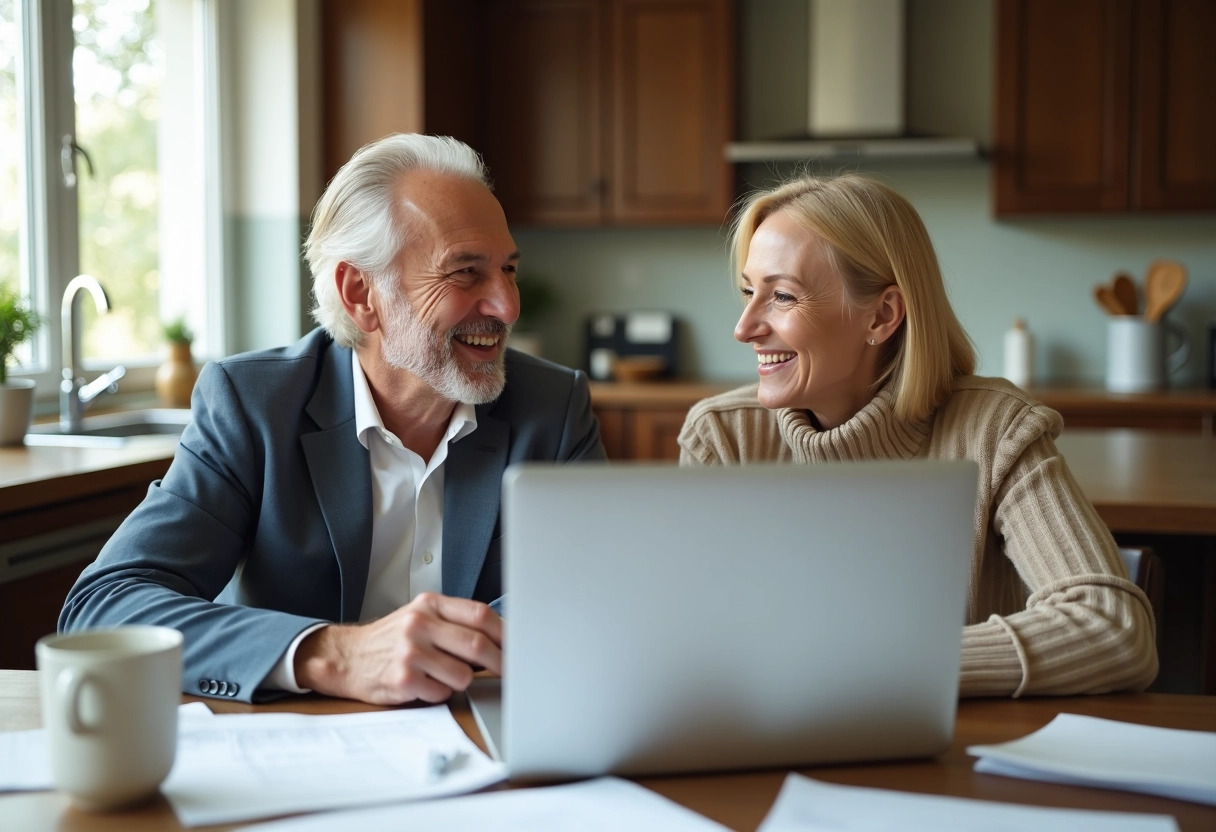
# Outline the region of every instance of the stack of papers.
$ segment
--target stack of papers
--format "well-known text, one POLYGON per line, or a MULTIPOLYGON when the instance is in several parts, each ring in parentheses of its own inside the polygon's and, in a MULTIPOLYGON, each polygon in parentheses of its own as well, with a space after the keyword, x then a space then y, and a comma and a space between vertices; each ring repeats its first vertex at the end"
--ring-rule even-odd
MULTIPOLYGON (((51 766, 49 745, 44 728, 7 732, 0 732, 0 792, 37 791, 54 789, 51 766)), ((179 728, 187 720, 213 717, 211 711, 201 701, 179 706, 179 728)))
POLYGON ((301 812, 464 794, 506 779, 506 767, 489 759, 466 735, 445 705, 378 712, 319 716, 279 713, 217 715, 180 723, 177 762, 161 789, 182 823, 188 826, 227 823, 301 812))
MULTIPOLYGON (((215 715, 199 702, 179 710, 179 743, 175 766, 161 789, 184 825, 221 824, 320 810, 350 810, 274 822, 250 828, 263 832, 328 832, 355 828, 369 832, 435 828, 501 830, 553 828, 680 832, 720 832, 724 828, 638 785, 611 777, 571 785, 517 790, 437 801, 387 804, 466 794, 504 780, 507 769, 487 758, 465 734, 445 706, 326 716, 273 713, 215 715)), ((969 747, 977 771, 1061 783, 1128 790, 1216 805, 1216 734, 1152 727, 1063 713, 1039 731, 1009 743, 969 747)), ((1045 832, 1098 828, 1112 832, 1176 832, 1176 823, 1169 816, 1047 808, 832 785, 790 773, 759 832, 904 830, 908 832, 1027 829, 1045 832)), ((0 791, 53 788, 45 732, 38 730, 0 733, 0 791)))
POLYGON ((1023 738, 1000 744, 967 747, 967 752, 980 758, 975 765, 975 771, 1029 779, 1146 793, 1216 806, 1216 733, 1154 727, 1073 714, 1058 714, 1047 726, 1023 738))
POLYGON ((504 791, 445 800, 397 805, 366 810, 336 812, 277 821, 246 828, 247 832, 401 832, 405 830, 480 830, 484 832, 534 832, 538 830, 575 829, 585 832, 727 832, 726 828, 634 783, 611 776, 574 784, 504 791))
POLYGON ((757 832, 942 832, 1007 832, 1011 830, 1034 830, 1038 832, 1069 832, 1098 829, 1108 832, 1178 832, 1176 821, 1170 816, 1067 809, 1053 809, 961 798, 932 796, 824 783, 791 773, 786 779, 775 803, 757 832))
MULTIPOLYGON (((505 779, 506 767, 489 759, 466 735, 445 705, 343 715, 312 716, 282 713, 215 715, 200 702, 179 709, 178 744, 174 767, 161 788, 182 824, 190 826, 236 822, 302 812, 463 794, 481 789, 505 779)), ((39 730, 0 733, 0 791, 52 789, 53 785, 46 732, 39 730)))

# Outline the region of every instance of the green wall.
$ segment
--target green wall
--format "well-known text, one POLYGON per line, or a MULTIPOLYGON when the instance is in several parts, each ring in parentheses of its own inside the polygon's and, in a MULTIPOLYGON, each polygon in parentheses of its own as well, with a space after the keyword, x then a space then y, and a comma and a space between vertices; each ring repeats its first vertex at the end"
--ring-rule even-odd
MULTIPOLYGON (((869 170, 908 197, 921 213, 936 246, 952 303, 977 347, 981 374, 1001 373, 1003 334, 1016 316, 1025 318, 1036 342, 1036 377, 1057 383, 1084 382, 1100 384, 1104 373, 1106 317, 1092 300, 1092 287, 1122 268, 1141 279, 1149 262, 1163 256, 1183 261, 1191 276, 1188 289, 1170 317, 1187 327, 1195 348, 1192 360, 1170 380, 1177 386, 1195 385, 1205 378, 1206 323, 1216 319, 1216 216, 1174 217, 1047 218, 996 222, 990 214, 989 165, 979 160, 890 163, 869 170)), ((751 350, 733 340, 732 330, 739 309, 728 279, 724 232, 721 228, 549 230, 515 228, 514 234, 523 254, 522 271, 543 275, 558 283, 562 306, 543 326, 548 358, 577 366, 582 364, 582 321, 589 312, 666 308, 684 320, 682 375, 718 380, 750 380, 756 375, 751 350)), ((753 183, 770 182, 789 171, 750 166, 744 173, 753 183)))
POLYGON ((305 222, 297 216, 230 216, 226 218, 228 293, 226 300, 229 354, 291 344, 313 326, 308 315, 311 305, 311 280, 302 261, 301 249, 305 222))

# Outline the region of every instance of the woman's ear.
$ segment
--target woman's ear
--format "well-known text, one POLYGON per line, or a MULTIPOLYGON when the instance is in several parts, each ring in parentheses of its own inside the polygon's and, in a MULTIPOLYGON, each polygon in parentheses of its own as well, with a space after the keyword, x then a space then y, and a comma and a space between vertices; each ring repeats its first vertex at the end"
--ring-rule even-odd
POLYGON ((890 285, 884 289, 876 305, 867 338, 872 339, 873 343, 882 344, 894 334, 904 320, 906 311, 902 292, 897 285, 890 285))
POLYGON ((334 279, 338 294, 347 313, 358 328, 365 332, 372 332, 379 328, 378 314, 373 303, 373 288, 366 274, 343 260, 335 268, 334 279))

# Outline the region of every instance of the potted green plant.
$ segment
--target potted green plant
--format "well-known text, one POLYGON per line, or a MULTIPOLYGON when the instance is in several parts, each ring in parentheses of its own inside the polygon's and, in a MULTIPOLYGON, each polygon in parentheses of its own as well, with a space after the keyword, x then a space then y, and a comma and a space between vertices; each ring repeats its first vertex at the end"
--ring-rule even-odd
POLYGON ((21 298, 14 289, 6 285, 0 285, 0 445, 21 444, 32 420, 35 382, 31 379, 9 379, 8 367, 15 362, 16 349, 32 338, 43 322, 43 318, 26 303, 21 298))
POLYGON ((194 335, 184 318, 180 316, 162 325, 162 334, 168 345, 168 355, 165 361, 157 370, 155 378, 155 387, 159 398, 164 405, 178 408, 189 407, 191 394, 197 377, 197 372, 191 350, 194 335))
POLYGON ((557 292, 546 278, 533 274, 520 275, 517 285, 520 296, 520 315, 513 327, 509 342, 512 348, 534 355, 541 355, 543 343, 539 326, 541 322, 558 304, 557 292))

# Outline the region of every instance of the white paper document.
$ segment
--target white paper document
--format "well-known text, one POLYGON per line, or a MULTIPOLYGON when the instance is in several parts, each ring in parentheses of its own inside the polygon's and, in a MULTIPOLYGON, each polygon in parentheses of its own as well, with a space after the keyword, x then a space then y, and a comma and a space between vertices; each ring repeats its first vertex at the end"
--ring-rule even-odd
POLYGON ((968 747, 967 752, 980 758, 975 765, 975 771, 1037 780, 1139 792, 1216 805, 1216 733, 1155 727, 1066 713, 1057 715, 1047 726, 1021 739, 999 744, 968 747))
POLYGON ((317 716, 281 713, 219 715, 180 731, 177 761, 161 789, 182 823, 189 826, 226 823, 294 813, 468 793, 505 779, 506 767, 490 760, 464 733, 445 705, 356 714, 317 716))
POLYGON ((0 792, 47 790, 53 788, 49 750, 49 746, 44 729, 33 729, 0 733, 0 792))
POLYGON ((757 832, 942 832, 1007 832, 1011 830, 1033 830, 1037 832, 1073 832, 1092 829, 1107 832, 1179 832, 1175 820, 1170 816, 1036 807, 971 799, 914 794, 876 789, 828 784, 791 773, 787 777, 776 801, 757 832))
POLYGON ((540 788, 527 788, 441 800, 321 814, 270 822, 244 828, 249 832, 400 832, 419 830, 478 830, 482 832, 536 832, 540 830, 576 829, 585 832, 725 832, 725 828, 641 786, 619 778, 607 777, 578 783, 540 788))
MULTIPOLYGON (((0 792, 49 790, 54 788, 50 758, 49 743, 44 729, 33 729, 0 733, 0 792)), ((179 706, 179 728, 187 720, 214 716, 201 701, 179 706)))

